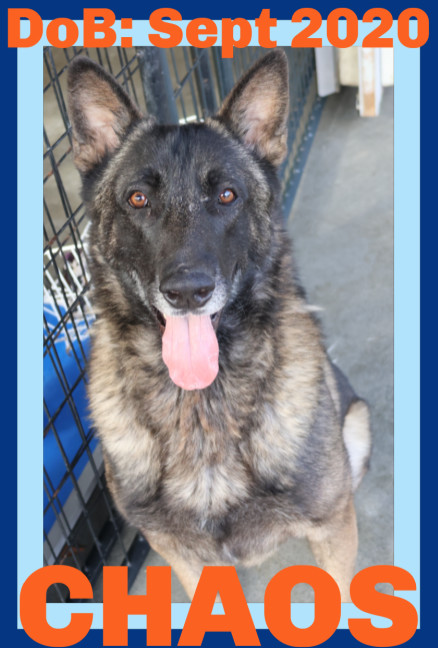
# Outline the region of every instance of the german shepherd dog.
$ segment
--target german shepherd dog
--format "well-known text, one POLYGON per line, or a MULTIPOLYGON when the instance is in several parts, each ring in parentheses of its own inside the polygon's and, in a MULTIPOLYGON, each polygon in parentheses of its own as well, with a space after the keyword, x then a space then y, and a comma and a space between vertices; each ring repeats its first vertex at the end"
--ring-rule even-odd
POLYGON ((116 81, 99 66, 86 58, 76 58, 69 68, 69 104, 75 162, 83 180, 83 196, 91 224, 89 255, 97 321, 94 326, 89 382, 90 411, 102 444, 109 488, 121 513, 143 532, 151 546, 169 562, 191 598, 204 565, 257 564, 291 536, 308 537, 318 565, 331 574, 339 586, 343 602, 348 600, 357 549, 357 531, 353 494, 367 468, 370 446, 368 405, 357 397, 344 376, 326 355, 318 325, 298 283, 280 209, 280 187, 276 172, 287 152, 288 72, 286 55, 275 49, 259 60, 234 87, 217 115, 200 123, 166 127, 143 115, 116 81))

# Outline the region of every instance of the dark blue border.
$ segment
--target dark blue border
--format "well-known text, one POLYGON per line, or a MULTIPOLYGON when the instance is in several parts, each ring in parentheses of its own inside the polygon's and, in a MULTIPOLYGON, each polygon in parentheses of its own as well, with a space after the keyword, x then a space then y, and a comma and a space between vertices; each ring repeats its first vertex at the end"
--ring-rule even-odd
POLYGON ((436 415, 434 411, 436 400, 436 372, 434 368, 438 361, 437 347, 433 338, 436 328, 433 323, 434 304, 433 296, 437 294, 437 278, 436 247, 438 231, 437 224, 436 176, 438 141, 436 123, 436 97, 432 80, 436 79, 438 56, 437 37, 432 37, 438 21, 438 7, 429 3, 428 9, 421 5, 429 15, 432 36, 421 50, 420 61, 421 68, 420 75, 421 100, 420 109, 421 128, 420 187, 421 220, 420 241, 421 248, 420 267, 421 278, 420 297, 421 303, 420 348, 421 370, 420 374, 421 388, 420 405, 421 427, 421 468, 420 473, 421 511, 421 582, 420 601, 422 630, 418 633, 421 640, 420 646, 432 645, 437 636, 434 620, 436 616, 436 582, 437 572, 436 548, 437 544, 434 538, 435 520, 431 512, 436 509, 436 458, 438 454, 437 434, 432 431, 437 429, 436 415))
POLYGON ((317 9, 325 19, 328 13, 335 8, 346 7, 354 10, 359 18, 369 9, 375 7, 384 7, 391 12, 395 20, 401 11, 409 7, 417 7, 421 8, 431 15, 432 2, 407 1, 403 3, 395 1, 389 2, 355 2, 345 1, 333 2, 309 1, 298 3, 294 2, 288 3, 283 0, 255 0, 250 3, 238 3, 234 0, 223 0, 218 3, 210 3, 200 0, 168 0, 164 2, 140 3, 134 0, 121 1, 85 3, 72 0, 60 6, 57 1, 25 3, 19 0, 8 2, 8 7, 29 7, 36 11, 43 19, 50 19, 62 16, 74 19, 81 19, 84 7, 99 7, 112 9, 118 18, 148 19, 151 12, 155 9, 163 7, 170 7, 179 11, 185 20, 200 17, 208 17, 214 19, 242 16, 248 19, 253 19, 259 16, 263 8, 270 8, 272 17, 279 19, 289 19, 294 11, 301 7, 311 7, 317 9))
MULTIPOLYGON (((2 11, 2 47, 3 88, 1 105, 2 115, 2 149, 5 155, 1 170, 2 184, 2 198, 1 202, 2 216, 2 243, 0 257, 0 269, 2 301, 1 331, 2 351, 2 386, 1 390, 2 406, 2 468, 0 472, 2 500, 2 532, 1 537, 3 561, 4 609, 2 617, 8 621, 0 632, 14 643, 18 638, 15 621, 16 617, 16 576, 17 554, 16 531, 17 525, 16 478, 17 452, 16 444, 17 414, 16 400, 17 368, 17 278, 16 274, 17 260, 17 233, 16 229, 17 199, 17 128, 16 105, 17 77, 17 58, 16 51, 7 49, 7 20, 6 11, 2 11)), ((41 209, 38 205, 35 213, 41 213, 41 209)))
MULTIPOLYGON (((331 9, 342 6, 354 9, 359 17, 369 8, 384 5, 395 17, 408 6, 418 6, 429 14, 432 38, 421 50, 421 363, 421 421, 422 425, 421 468, 421 628, 408 643, 412 647, 429 647, 437 640, 434 624, 436 593, 434 578, 436 574, 436 535, 430 521, 436 518, 437 482, 429 476, 436 474, 437 442, 437 426, 435 413, 437 364, 438 358, 433 311, 437 293, 437 201, 435 196, 438 143, 437 135, 435 90, 438 59, 436 40, 434 33, 438 12, 433 2, 338 3, 312 2, 288 5, 283 1, 253 2, 248 10, 227 0, 215 5, 192 0, 188 2, 170 2, 150 5, 120 1, 109 3, 103 2, 92 5, 112 8, 118 18, 127 17, 146 20, 155 7, 168 6, 178 9, 187 18, 205 16, 213 18, 243 16, 247 18, 257 17, 263 8, 270 7, 271 15, 279 19, 289 19, 292 12, 300 6, 313 6, 325 17, 331 9)), ((2 540, 4 601, 2 634, 4 643, 19 647, 37 645, 22 631, 16 630, 16 500, 14 496, 16 480, 16 284, 16 98, 16 51, 7 49, 7 17, 4 9, 2 24, 3 70, 4 74, 2 106, 3 126, 2 149, 4 160, 2 167, 3 190, 2 205, 2 249, 0 254, 3 313, 2 321, 3 363, 2 412, 3 464, 1 473, 3 500, 3 527, 2 540)), ((65 17, 80 18, 84 4, 72 0, 61 8, 57 2, 33 3, 29 5, 44 18, 65 17)), ((326 646, 360 646, 347 630, 337 630, 326 646)), ((204 642, 204 646, 233 646, 230 635, 212 634, 204 642)), ((79 646, 102 646, 102 631, 91 631, 79 646)), ((142 631, 129 631, 129 646, 145 646, 145 637, 142 631)), ((267 631, 258 631, 262 646, 283 646, 267 631)), ((42 207, 33 206, 29 195, 29 218, 42 207)), ((9 2, 8 7, 29 7, 28 2, 9 2)), ((174 630, 172 645, 176 645, 180 632, 174 630)))

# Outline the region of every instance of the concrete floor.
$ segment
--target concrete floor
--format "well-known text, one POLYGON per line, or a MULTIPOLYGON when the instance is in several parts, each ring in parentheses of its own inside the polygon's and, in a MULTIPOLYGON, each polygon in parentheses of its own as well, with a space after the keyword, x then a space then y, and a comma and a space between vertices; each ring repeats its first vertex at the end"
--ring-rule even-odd
MULTIPOLYGON (((376 564, 391 564, 393 560, 393 90, 385 89, 381 114, 378 118, 359 118, 355 106, 356 88, 343 88, 340 93, 327 98, 289 219, 289 225, 301 278, 310 302, 322 308, 320 317, 331 357, 347 375, 358 394, 369 402, 372 416, 373 450, 370 470, 359 488, 356 498, 360 542, 357 570, 376 564)), ((315 564, 306 541, 292 539, 260 567, 238 572, 248 602, 262 602, 267 582, 281 569, 292 564, 315 564)), ((310 587, 298 586, 293 593, 293 601, 312 601, 313 593, 310 587)), ((175 576, 173 582, 173 601, 188 602, 187 596, 175 576)), ((145 593, 145 571, 142 567, 130 593, 145 593)), ((144 565, 162 565, 166 563, 151 550, 144 565)))

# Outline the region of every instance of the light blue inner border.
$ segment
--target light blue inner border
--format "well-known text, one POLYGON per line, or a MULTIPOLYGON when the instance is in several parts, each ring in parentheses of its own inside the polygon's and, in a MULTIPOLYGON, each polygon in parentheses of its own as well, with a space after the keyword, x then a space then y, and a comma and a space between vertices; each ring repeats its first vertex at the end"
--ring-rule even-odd
MULTIPOLYGON (((395 356, 395 513, 394 564, 409 571, 417 582, 417 591, 401 594, 419 609, 419 570, 420 548, 419 525, 419 384, 420 188, 419 176, 420 78, 420 52, 397 44, 395 23, 388 35, 394 37, 395 72, 394 181, 395 201, 394 208, 395 310, 394 314, 395 356)), ((18 591, 29 574, 42 566, 43 545, 42 448, 42 347, 41 343, 42 293, 40 274, 36 269, 41 267, 43 194, 42 188, 43 70, 42 41, 33 47, 18 50, 18 251, 18 495, 18 591)), ((60 627, 68 623, 70 612, 90 611, 94 613, 93 628, 102 628, 102 604, 49 604, 47 613, 50 624, 60 627)), ((278 45, 289 46, 292 38, 302 27, 285 21, 278 21, 278 27, 270 32, 278 45)), ((297 604, 293 617, 302 627, 313 622, 313 604, 297 604)), ((182 628, 188 609, 188 604, 172 604, 172 628, 182 628)), ((133 21, 134 45, 145 45, 148 21, 133 21)), ((369 616, 347 603, 343 608, 339 628, 348 628, 347 618, 369 616)), ((262 604, 249 604, 256 628, 266 628, 262 604)), ((145 628, 145 618, 130 616, 129 628, 145 628)), ((358 46, 371 28, 360 24, 358 46)), ((326 46, 325 21, 316 36, 321 36, 326 46)), ((372 617, 376 626, 386 625, 380 617, 372 617)), ((82 35, 81 20, 77 22, 82 35)), ((120 43, 120 30, 116 44, 120 43)))
POLYGON ((43 72, 42 45, 29 49, 18 49, 17 56, 17 264, 17 443, 17 497, 18 501, 17 524, 18 592, 28 574, 42 566, 43 548, 43 437, 41 433, 43 424, 43 358, 42 337, 43 295, 41 277, 35 269, 42 267, 43 233, 43 72))

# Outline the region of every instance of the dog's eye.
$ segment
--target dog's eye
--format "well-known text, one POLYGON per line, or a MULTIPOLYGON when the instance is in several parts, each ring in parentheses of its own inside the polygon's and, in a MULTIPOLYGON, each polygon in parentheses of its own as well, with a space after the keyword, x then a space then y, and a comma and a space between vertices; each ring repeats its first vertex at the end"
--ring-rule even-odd
POLYGON ((134 208, 138 209, 143 208, 149 205, 149 201, 147 197, 143 192, 139 191, 134 191, 130 196, 128 200, 129 204, 134 208))
POLYGON ((221 204, 226 205, 230 204, 236 200, 237 196, 233 190, 229 188, 227 188, 223 191, 222 191, 218 198, 218 200, 221 204))

